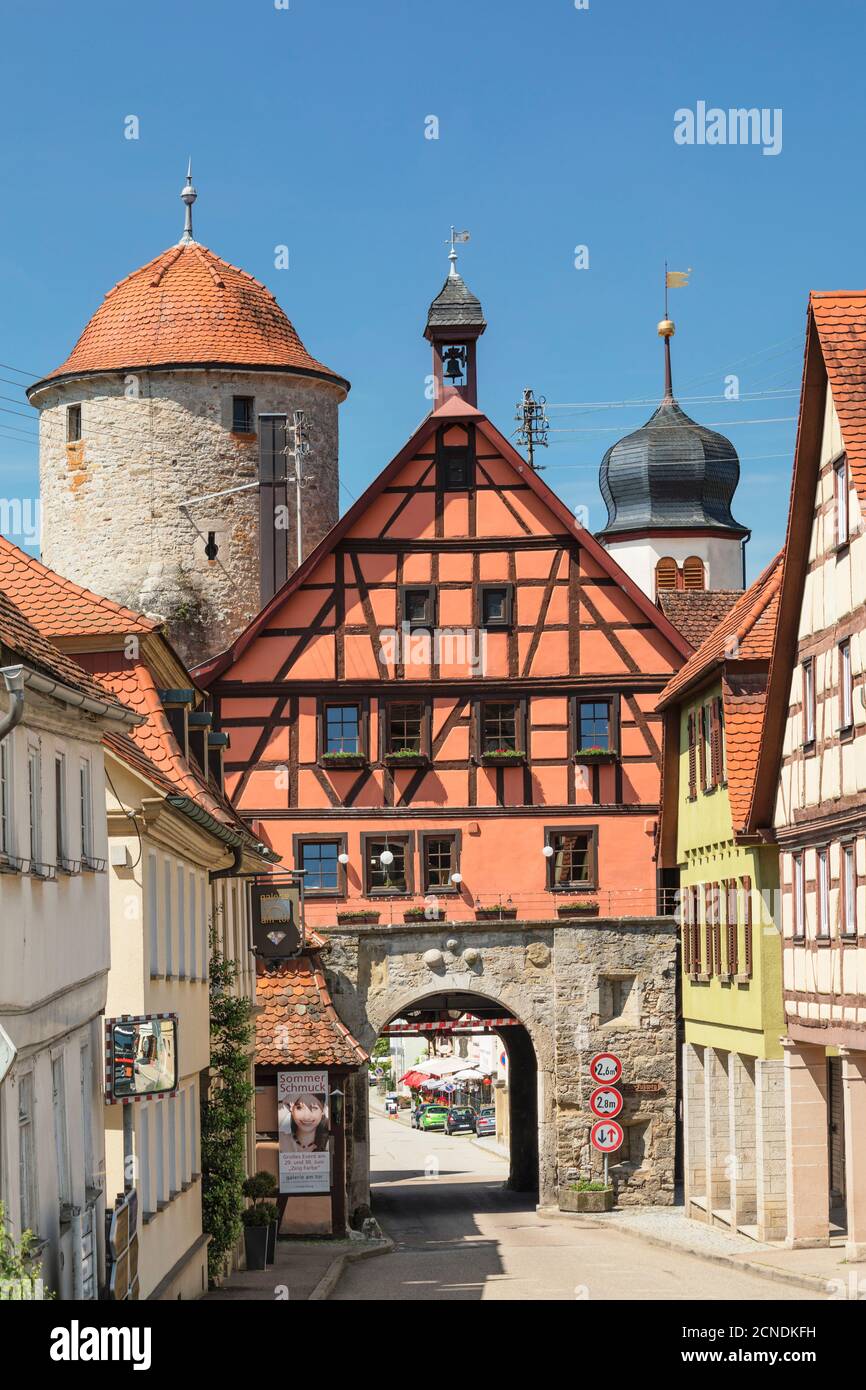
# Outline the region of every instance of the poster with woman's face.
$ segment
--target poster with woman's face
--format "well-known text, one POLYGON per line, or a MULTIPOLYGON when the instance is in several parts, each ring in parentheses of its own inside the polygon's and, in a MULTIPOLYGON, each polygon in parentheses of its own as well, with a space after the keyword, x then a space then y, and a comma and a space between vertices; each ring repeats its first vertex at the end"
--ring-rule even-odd
POLYGON ((328 1071, 288 1071, 277 1073, 277 1092, 279 1123, 279 1154, 280 1192, 289 1194, 306 1193, 327 1193, 330 1189, 330 1121, 328 1105, 328 1071))

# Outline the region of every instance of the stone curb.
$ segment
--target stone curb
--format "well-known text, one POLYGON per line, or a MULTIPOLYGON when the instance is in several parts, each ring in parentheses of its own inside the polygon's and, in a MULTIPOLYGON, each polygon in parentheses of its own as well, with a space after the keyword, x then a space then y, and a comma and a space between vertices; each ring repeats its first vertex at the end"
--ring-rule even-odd
POLYGON ((618 1226, 602 1218, 585 1213, 563 1213, 558 1208, 546 1207, 537 1207, 538 1213, 546 1217, 569 1221, 575 1218, 588 1222, 600 1229, 605 1229, 618 1234, 634 1235, 640 1240, 658 1247, 692 1255, 711 1263, 749 1271, 773 1282, 790 1284, 817 1292, 827 1293, 827 1280, 823 1277, 782 1270, 750 1260, 717 1252, 711 1252, 699 1247, 661 1237, 629 1227, 618 1226))
POLYGON ((383 1239, 359 1249, 341 1253, 331 1264, 311 1293, 307 1301, 318 1301, 327 1300, 335 1290, 347 1265, 356 1261, 392 1252, 395 1244, 388 1236, 383 1239))

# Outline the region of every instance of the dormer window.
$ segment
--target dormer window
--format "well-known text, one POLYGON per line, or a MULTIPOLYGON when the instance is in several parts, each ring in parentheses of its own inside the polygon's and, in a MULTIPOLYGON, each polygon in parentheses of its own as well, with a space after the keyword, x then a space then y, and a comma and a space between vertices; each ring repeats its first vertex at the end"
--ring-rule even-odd
POLYGON ((471 489, 474 484, 474 472, 469 445, 443 445, 440 450, 440 465, 439 469, 440 487, 442 491, 462 491, 471 489))
POLYGON ((194 701, 194 690, 179 688, 158 691, 166 717, 183 756, 187 758, 189 754, 188 711, 194 701))

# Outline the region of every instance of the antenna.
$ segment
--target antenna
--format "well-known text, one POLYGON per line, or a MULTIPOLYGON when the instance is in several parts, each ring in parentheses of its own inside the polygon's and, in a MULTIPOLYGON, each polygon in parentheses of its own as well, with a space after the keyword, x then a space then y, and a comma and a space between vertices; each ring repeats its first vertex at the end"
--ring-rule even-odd
POLYGON ((531 389, 525 388, 522 400, 518 405, 515 419, 518 423, 517 442, 527 448, 529 465, 539 471, 544 465, 536 465, 534 459, 535 447, 548 447, 549 420, 545 413, 546 397, 541 396, 536 400, 531 389))

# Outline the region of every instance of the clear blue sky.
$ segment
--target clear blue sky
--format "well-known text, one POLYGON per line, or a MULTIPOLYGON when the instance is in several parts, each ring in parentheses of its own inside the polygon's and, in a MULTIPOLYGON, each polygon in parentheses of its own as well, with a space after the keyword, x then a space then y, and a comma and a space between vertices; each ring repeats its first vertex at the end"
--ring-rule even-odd
MULTIPOLYGON (((472 231, 460 265, 490 323, 479 352, 480 406, 506 434, 524 385, 560 404, 658 397, 663 376, 658 338, 663 262, 694 269, 690 288, 673 292, 675 387, 691 414, 730 433, 744 471, 733 511, 755 533, 749 548, 750 577, 771 557, 783 537, 794 429, 795 395, 690 404, 693 394, 721 397, 727 373, 738 373, 742 392, 798 390, 808 289, 862 287, 866 278, 863 61, 866 21, 856 0, 730 0, 723 6, 668 0, 595 0, 582 12, 569 0, 443 0, 291 0, 286 12, 269 0, 151 0, 146 4, 44 2, 5 8, 1 93, 5 211, 0 239, 0 362, 40 375, 58 364, 112 283, 176 241, 183 225, 179 192, 190 153, 198 192, 197 238, 271 286, 311 351, 354 383, 341 413, 343 506, 384 466, 426 412, 427 345, 421 337, 426 311, 447 270, 445 242, 451 222, 472 231), (673 139, 675 110, 708 104, 783 109, 783 149, 775 158, 752 146, 678 146, 673 139), (290 246, 290 270, 274 269, 274 246, 290 246), (589 246, 590 269, 573 269, 577 244, 589 246), (123 138, 127 115, 139 116, 140 139, 123 138), (423 138, 428 115, 440 119, 439 140, 423 138)), ((546 478, 570 505, 588 504, 593 529, 604 523, 596 469, 606 446, 651 413, 642 408, 552 411, 546 478)), ((1 496, 36 495, 34 435, 27 418, 0 413, 1 496)), ((30 414, 19 389, 5 381, 0 408, 30 414)))

